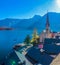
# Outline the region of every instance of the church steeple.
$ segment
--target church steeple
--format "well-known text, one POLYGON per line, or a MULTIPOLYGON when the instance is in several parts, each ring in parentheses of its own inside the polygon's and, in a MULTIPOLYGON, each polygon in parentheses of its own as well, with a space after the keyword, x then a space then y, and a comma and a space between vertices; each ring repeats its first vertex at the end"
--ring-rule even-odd
POLYGON ((51 30, 50 29, 49 17, 47 12, 46 24, 46 31, 47 33, 51 30))

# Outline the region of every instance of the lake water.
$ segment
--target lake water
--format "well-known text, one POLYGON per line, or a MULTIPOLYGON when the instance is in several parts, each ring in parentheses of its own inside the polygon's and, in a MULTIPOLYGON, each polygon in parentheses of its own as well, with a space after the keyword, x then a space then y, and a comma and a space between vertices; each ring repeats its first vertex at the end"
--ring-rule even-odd
POLYGON ((27 35, 30 34, 28 35, 32 36, 32 31, 28 30, 7 30, 9 31, 5 30, 1 30, 0 33, 0 63, 3 59, 3 58, 7 56, 9 52, 11 52, 12 49, 15 44, 22 43, 27 35))

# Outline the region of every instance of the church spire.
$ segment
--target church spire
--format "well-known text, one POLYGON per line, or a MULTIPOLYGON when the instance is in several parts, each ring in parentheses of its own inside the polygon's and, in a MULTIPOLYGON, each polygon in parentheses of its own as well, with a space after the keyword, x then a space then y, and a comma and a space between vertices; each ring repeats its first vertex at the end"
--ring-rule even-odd
POLYGON ((47 33, 50 29, 50 27, 49 18, 48 14, 47 12, 46 24, 46 31, 47 33))

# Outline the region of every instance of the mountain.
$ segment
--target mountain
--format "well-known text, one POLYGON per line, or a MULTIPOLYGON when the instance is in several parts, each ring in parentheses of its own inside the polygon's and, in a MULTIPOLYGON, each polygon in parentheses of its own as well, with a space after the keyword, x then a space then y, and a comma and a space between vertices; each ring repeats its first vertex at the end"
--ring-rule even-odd
MULTIPOLYGON (((49 12, 49 14, 48 12, 50 26, 51 30, 56 31, 60 31, 60 13, 49 12)), ((45 29, 46 21, 47 15, 46 13, 43 17, 42 15, 42 18, 30 26, 29 29, 33 29, 36 28, 41 31, 44 29, 45 29)))
POLYGON ((19 29, 23 28, 21 29, 27 29, 33 24, 41 19, 41 16, 37 15, 36 14, 33 18, 27 19, 23 19, 14 26, 16 28, 21 28, 19 29))
POLYGON ((60 31, 60 13, 49 13, 49 17, 50 25, 51 29, 55 31, 60 31))
MULTIPOLYGON (((41 31, 46 28, 45 27, 45 26, 47 14, 43 15, 45 16, 36 15, 33 17, 29 19, 15 19, 7 18, 3 20, 0 20, 0 27, 11 27, 19 29, 25 29, 34 30, 32 29, 36 28, 41 31)), ((50 12, 48 13, 49 17, 49 20, 51 29, 55 31, 60 31, 60 13, 50 12)))
POLYGON ((11 27, 21 21, 19 20, 21 19, 17 19, 8 18, 1 20, 0 21, 0 27, 11 27))
MULTIPOLYGON (((56 31, 60 31, 59 27, 60 29, 60 13, 56 13, 50 12, 49 14, 48 12, 49 18, 50 26, 51 30, 56 31)), ((45 21, 46 23, 46 15, 48 14, 44 15, 42 20, 44 20, 41 22, 45 21)))
POLYGON ((28 29, 28 27, 29 27, 33 24, 40 19, 41 19, 41 16, 37 15, 36 14, 33 18, 27 19, 16 19, 8 18, 1 20, 0 21, 0 27, 11 27, 19 29, 28 29))

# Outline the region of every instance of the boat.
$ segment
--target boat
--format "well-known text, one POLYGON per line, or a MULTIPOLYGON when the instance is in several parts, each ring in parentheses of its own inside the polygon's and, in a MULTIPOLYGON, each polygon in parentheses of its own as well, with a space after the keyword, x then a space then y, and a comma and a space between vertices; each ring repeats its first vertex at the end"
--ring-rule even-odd
POLYGON ((4 27, 0 27, 0 30, 13 30, 13 28, 4 27))

